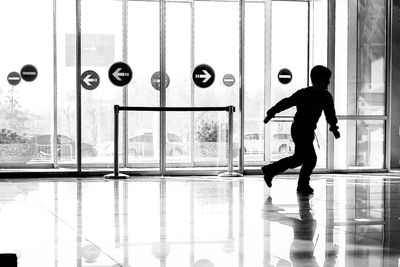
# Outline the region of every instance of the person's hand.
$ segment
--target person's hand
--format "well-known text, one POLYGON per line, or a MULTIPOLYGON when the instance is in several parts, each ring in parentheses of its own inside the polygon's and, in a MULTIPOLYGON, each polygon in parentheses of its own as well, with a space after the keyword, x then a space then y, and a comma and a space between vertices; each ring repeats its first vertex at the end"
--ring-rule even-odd
POLYGON ((273 116, 269 114, 268 113, 266 117, 265 117, 263 122, 266 124, 273 118, 273 116))
POLYGON ((336 139, 340 138, 340 133, 337 129, 333 131, 332 132, 335 138, 336 139))

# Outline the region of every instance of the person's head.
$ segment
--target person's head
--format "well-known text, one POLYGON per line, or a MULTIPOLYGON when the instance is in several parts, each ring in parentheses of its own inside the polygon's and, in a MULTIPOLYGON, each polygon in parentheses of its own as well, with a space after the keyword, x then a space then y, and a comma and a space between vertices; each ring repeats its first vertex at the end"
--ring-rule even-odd
POLYGON ((321 65, 317 65, 312 68, 310 75, 313 86, 319 89, 324 89, 326 90, 330 82, 330 80, 332 73, 327 67, 321 65))

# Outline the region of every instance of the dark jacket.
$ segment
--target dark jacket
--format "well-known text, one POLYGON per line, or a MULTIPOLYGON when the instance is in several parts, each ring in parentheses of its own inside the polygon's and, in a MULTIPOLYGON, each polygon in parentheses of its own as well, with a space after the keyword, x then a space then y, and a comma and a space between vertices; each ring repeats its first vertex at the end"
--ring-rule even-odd
POLYGON ((297 107, 297 111, 294 117, 294 124, 296 124, 307 129, 314 130, 316 129, 318 121, 321 115, 322 111, 324 111, 327 123, 330 125, 330 131, 338 130, 336 114, 334 107, 332 95, 326 90, 317 89, 313 87, 306 87, 308 88, 301 89, 297 91, 289 97, 281 100, 266 113, 271 116, 272 116, 291 107, 295 106, 297 107))

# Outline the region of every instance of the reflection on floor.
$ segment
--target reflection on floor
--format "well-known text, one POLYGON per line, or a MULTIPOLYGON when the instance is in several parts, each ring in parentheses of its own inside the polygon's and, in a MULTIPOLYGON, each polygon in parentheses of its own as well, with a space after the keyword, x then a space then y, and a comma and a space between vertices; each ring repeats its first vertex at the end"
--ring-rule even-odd
POLYGON ((315 190, 314 196, 300 196, 296 194, 296 175, 283 175, 273 180, 273 188, 267 189, 260 175, 229 179, 213 177, 178 177, 174 178, 144 177, 126 180, 80 179, 30 179, 0 180, 0 253, 14 252, 18 255, 19 267, 128 266, 220 267, 293 266, 399 266, 400 252, 400 174, 348 174, 344 175, 314 175, 311 184, 315 190))

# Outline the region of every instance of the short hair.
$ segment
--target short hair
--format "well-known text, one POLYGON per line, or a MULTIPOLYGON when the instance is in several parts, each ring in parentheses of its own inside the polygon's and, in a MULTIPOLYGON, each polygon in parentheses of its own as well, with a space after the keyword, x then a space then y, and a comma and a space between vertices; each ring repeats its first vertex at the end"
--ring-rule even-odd
POLYGON ((321 65, 318 65, 313 67, 310 73, 312 83, 316 82, 317 81, 322 78, 329 77, 333 74, 332 73, 330 69, 326 67, 321 65))

